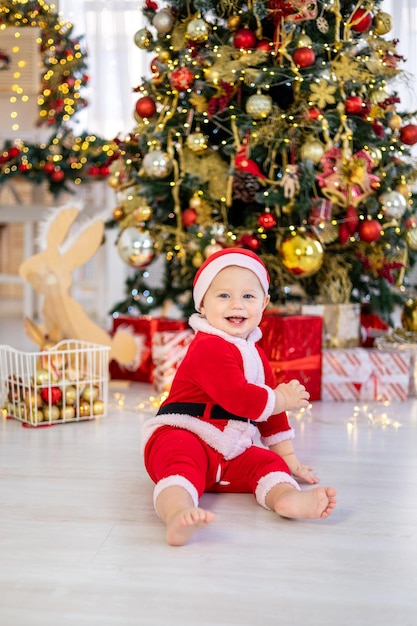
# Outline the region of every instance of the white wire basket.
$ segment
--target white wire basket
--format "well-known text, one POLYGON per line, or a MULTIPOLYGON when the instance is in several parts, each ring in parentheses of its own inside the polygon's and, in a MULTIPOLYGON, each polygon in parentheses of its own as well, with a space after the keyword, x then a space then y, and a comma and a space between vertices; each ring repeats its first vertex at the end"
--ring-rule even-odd
POLYGON ((3 415, 22 421, 24 425, 35 427, 74 422, 104 417, 107 413, 108 403, 109 357, 110 347, 76 340, 65 340, 42 352, 22 352, 6 345, 0 345, 0 404, 3 408, 3 415))

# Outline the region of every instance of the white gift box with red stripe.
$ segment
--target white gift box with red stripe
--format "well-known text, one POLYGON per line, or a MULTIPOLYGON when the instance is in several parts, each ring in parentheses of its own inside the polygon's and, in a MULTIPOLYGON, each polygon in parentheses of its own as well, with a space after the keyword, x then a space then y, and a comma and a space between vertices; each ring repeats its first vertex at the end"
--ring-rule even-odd
POLYGON ((189 328, 183 330, 165 331, 155 332, 152 338, 152 360, 154 368, 153 371, 153 382, 155 387, 158 392, 164 392, 169 390, 178 367, 183 359, 194 336, 194 331, 189 328))
POLYGON ((395 400, 402 401, 408 398, 410 381, 410 355, 387 352, 375 349, 357 348, 349 349, 324 349, 322 357, 322 400, 341 401, 351 400, 356 401, 363 401, 374 400, 387 401, 395 400))

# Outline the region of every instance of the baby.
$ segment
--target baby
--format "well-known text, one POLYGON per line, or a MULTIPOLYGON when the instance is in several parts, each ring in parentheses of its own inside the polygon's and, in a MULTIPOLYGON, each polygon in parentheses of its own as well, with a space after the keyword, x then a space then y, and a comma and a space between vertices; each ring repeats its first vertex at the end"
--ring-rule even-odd
POLYGON ((260 505, 286 518, 326 518, 336 505, 336 490, 331 487, 318 487, 301 491, 296 478, 310 484, 319 483, 311 467, 302 464, 296 456, 292 442, 294 433, 288 422, 286 411, 307 407, 309 395, 304 386, 295 380, 278 385, 265 354, 256 344, 261 336, 259 325, 263 312, 269 301, 269 275, 261 259, 251 251, 237 248, 228 248, 215 253, 203 263, 195 277, 193 295, 197 313, 191 316, 190 323, 196 334, 176 374, 168 397, 161 406, 156 416, 145 423, 143 431, 145 467, 155 484, 154 495, 155 510, 166 526, 167 543, 176 546, 185 544, 193 533, 213 521, 214 513, 199 506, 199 499, 204 492, 253 493, 260 505), (254 444, 257 432, 264 447, 254 444))

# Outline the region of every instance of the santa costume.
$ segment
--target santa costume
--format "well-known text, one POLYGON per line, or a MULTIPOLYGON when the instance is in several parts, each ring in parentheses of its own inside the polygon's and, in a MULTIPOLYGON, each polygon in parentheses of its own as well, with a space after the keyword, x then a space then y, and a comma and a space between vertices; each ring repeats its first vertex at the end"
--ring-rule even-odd
MULTIPOLYGON (((266 508, 266 495, 276 485, 285 481, 299 490, 298 483, 294 480, 286 463, 279 455, 266 447, 294 437, 285 412, 274 414, 276 380, 263 350, 256 345, 262 334, 258 327, 245 339, 230 335, 213 327, 199 312, 188 320, 196 334, 176 374, 168 397, 161 406, 157 415, 146 422, 143 429, 144 460, 146 469, 155 484, 154 503, 163 489, 172 486, 181 486, 190 494, 196 507, 200 496, 206 491, 227 492, 253 492, 259 504, 266 508)), ((199 311, 205 293, 218 272, 229 266, 245 267, 255 273, 266 296, 269 288, 269 277, 265 266, 259 257, 251 251, 231 248, 220 251, 210 256, 199 269, 194 280, 193 293, 195 308, 199 311)))

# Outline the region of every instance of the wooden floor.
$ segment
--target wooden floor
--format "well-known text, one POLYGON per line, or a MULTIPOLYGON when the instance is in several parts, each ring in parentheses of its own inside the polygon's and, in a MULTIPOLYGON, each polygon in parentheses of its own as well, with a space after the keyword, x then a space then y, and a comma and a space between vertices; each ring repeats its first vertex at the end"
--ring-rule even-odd
MULTIPOLYGON (((148 385, 125 386, 117 383, 110 386, 110 415, 100 420, 34 429, 24 428, 17 420, 0 420, 0 626, 339 626, 416 626, 417 620, 417 399, 385 407, 388 426, 381 427, 381 405, 369 405, 372 421, 361 404, 359 417, 355 421, 353 403, 315 403, 308 415, 293 420, 299 457, 316 468, 322 482, 338 488, 338 509, 325 521, 288 521, 259 507, 251 495, 205 495, 201 503, 216 512, 216 521, 183 548, 171 548, 164 543, 164 529, 152 510, 152 485, 143 468, 139 452, 141 424, 152 414, 137 407, 142 399, 148 410, 153 389, 148 385)), ((0 342, 14 344, 23 337, 11 333, 12 324, 1 321, 0 342)))

